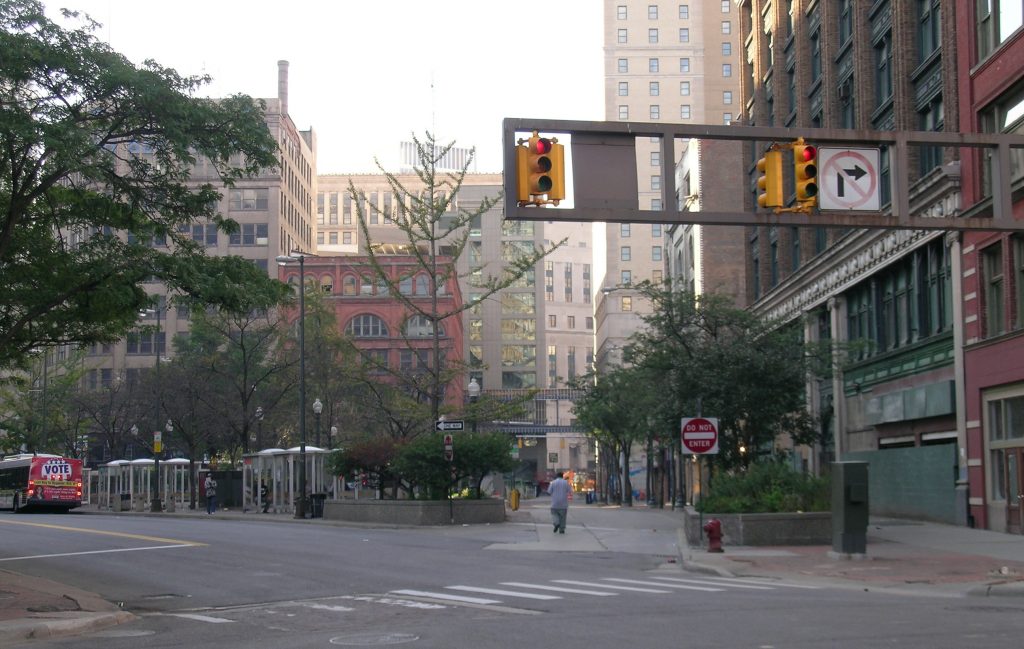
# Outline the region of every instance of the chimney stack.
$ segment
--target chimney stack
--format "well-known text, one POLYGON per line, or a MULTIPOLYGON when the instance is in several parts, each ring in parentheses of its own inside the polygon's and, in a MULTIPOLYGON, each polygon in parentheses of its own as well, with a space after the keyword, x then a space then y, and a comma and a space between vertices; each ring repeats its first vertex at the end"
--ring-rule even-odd
POLYGON ((283 115, 288 115, 288 68, 289 64, 287 60, 278 60, 278 96, 281 106, 280 110, 283 115))

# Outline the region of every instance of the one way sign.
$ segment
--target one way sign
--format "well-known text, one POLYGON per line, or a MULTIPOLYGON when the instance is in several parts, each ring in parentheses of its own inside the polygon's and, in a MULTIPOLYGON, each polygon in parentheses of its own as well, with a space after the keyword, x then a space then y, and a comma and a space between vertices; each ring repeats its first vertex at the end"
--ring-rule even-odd
POLYGON ((464 421, 458 420, 452 421, 438 420, 436 423, 435 430, 440 431, 464 431, 464 421))

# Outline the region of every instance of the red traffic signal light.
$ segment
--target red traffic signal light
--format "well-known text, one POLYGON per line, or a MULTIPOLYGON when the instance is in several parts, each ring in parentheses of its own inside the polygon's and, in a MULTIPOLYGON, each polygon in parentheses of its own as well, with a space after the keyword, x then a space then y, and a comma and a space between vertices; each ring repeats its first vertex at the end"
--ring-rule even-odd
POLYGON ((818 191, 817 176, 817 148, 804 142, 803 138, 798 138, 792 147, 794 162, 795 192, 797 202, 805 206, 814 206, 817 202, 818 191))

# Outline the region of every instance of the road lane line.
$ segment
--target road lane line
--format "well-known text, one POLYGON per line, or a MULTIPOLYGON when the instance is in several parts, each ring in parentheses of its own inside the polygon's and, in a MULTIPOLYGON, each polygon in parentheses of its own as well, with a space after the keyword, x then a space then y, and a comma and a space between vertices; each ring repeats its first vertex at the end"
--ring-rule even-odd
POLYGON ((151 536, 82 528, 50 524, 8 520, 0 519, 0 523, 59 530, 118 537, 181 545, 205 546, 205 543, 151 536))
POLYGON ((550 600, 563 599, 559 596, 537 594, 535 593, 525 593, 514 591, 458 585, 454 586, 445 586, 446 589, 494 595, 516 597, 540 600, 550 600))
POLYGON ((670 593, 672 591, 647 588, 643 588, 615 585, 604 583, 600 583, 572 580, 566 580, 560 579, 558 580, 552 580, 556 583, 561 583, 573 585, 586 586, 598 588, 609 589, 623 590, 635 592, 640 592, 664 594, 670 593))
POLYGON ((180 544, 178 545, 170 545, 143 547, 85 551, 25 556, 0 558, 0 562, 49 558, 100 554, 150 550, 159 550, 192 547, 206 544, 180 544))
POLYGON ((748 584, 730 581, 712 581, 692 579, 684 579, 669 577, 655 576, 651 578, 661 581, 665 581, 710 586, 724 586, 757 590, 772 590, 772 586, 762 585, 758 585, 748 584))
MULTIPOLYGON (((811 585, 793 584, 774 581, 769 579, 751 578, 742 578, 743 583, 755 584, 777 588, 786 588, 807 589, 816 590, 821 587, 811 585)), ((705 579, 729 583, 740 580, 733 578, 703 577, 705 579)))
POLYGON ((503 603, 499 600, 495 600, 465 596, 461 596, 449 594, 415 590, 394 590, 387 594, 396 595, 415 596, 429 598, 465 602, 475 604, 498 604, 503 603))
POLYGON ((600 596, 617 596, 619 593, 571 588, 518 582, 501 582, 501 585, 535 589, 559 592, 600 596))
POLYGON ((234 623, 234 620, 203 615, 186 613, 161 613, 158 615, 167 616, 171 616, 195 620, 210 623, 234 623))
POLYGON ((669 583, 618 578, 605 578, 605 580, 610 581, 632 584, 643 586, 655 586, 671 588, 711 592, 722 592, 725 588, 718 588, 669 583))

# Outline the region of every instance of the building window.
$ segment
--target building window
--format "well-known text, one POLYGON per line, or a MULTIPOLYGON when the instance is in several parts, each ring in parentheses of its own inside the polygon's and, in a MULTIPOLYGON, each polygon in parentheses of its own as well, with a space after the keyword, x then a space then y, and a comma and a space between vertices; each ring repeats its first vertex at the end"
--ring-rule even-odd
POLYGON ((658 44, 658 28, 650 28, 648 31, 648 39, 650 44, 658 44))
POLYGON ((845 45, 852 35, 852 0, 840 0, 839 17, 839 43, 840 47, 845 45))
POLYGON ((264 223, 246 223, 240 225, 239 232, 229 235, 229 245, 236 246, 266 246, 268 243, 268 224, 264 223))
POLYGON ((628 42, 628 33, 627 29, 617 29, 617 43, 624 44, 628 42))
POLYGON ((621 120, 629 120, 629 109, 628 105, 618 105, 618 118, 621 120))
POLYGON ((617 61, 617 68, 619 73, 628 73, 628 59, 624 58, 619 58, 617 61))
POLYGON ((660 85, 658 81, 649 82, 649 96, 660 96, 660 85))
POLYGON ((631 261, 631 246, 622 246, 620 249, 620 261, 631 261))
POLYGON ((659 198, 651 198, 651 210, 658 211, 662 210, 662 200, 659 198))
POLYGON ((627 20, 627 5, 618 5, 616 10, 617 12, 617 20, 627 20))
MULTIPOLYGON (((942 97, 937 95, 920 112, 920 126, 922 131, 942 131, 944 127, 944 107, 942 97)), ((920 172, 923 175, 942 164, 943 150, 941 146, 921 146, 919 150, 920 172)))
POLYGON ((726 112, 724 113, 723 114, 723 124, 725 125, 729 125, 732 123, 733 119, 733 114, 730 112, 726 112))
POLYGON ((722 42, 722 57, 728 57, 732 55, 732 44, 729 42, 722 42))
POLYGON ((721 13, 730 13, 731 9, 731 0, 721 0, 721 13))
POLYGON ((346 333, 356 338, 380 338, 388 336, 388 330, 386 325, 382 319, 375 315, 369 314, 362 314, 355 317, 351 320, 346 328, 346 333))
POLYGON ((622 296, 620 299, 620 310, 623 312, 632 312, 632 300, 631 296, 622 296))
POLYGON ((649 118, 652 120, 656 120, 660 119, 660 106, 656 105, 651 105, 649 108, 649 118))
POLYGON ((656 151, 652 151, 650 155, 650 163, 652 167, 661 167, 660 156, 660 152, 656 151))
POLYGON ((231 189, 230 196, 229 209, 233 211, 264 211, 268 209, 268 196, 269 192, 268 188, 251 188, 247 189, 231 189))
POLYGON ((731 21, 721 21, 721 33, 725 35, 731 34, 731 21))
POLYGON ((652 246, 651 261, 662 261, 662 246, 652 246))
POLYGON ((689 57, 679 58, 679 65, 681 73, 690 73, 690 61, 689 57))
POLYGON ((691 110, 691 106, 687 104, 683 104, 685 105, 681 105, 680 118, 684 120, 688 120, 691 119, 692 114, 691 110))
POLYGON ((985 320, 983 329, 985 337, 993 337, 1001 334, 1005 331, 1004 316, 1004 285, 1002 243, 1000 242, 989 246, 981 251, 984 309, 985 320))
POLYGON ((618 96, 628 96, 629 92, 628 91, 628 82, 622 81, 618 83, 618 96))
POLYGON ((570 315, 568 316, 567 317, 567 328, 570 329, 575 329, 575 316, 571 315, 570 315))
POLYGON ((723 91, 723 105, 731 105, 733 102, 733 95, 732 91, 723 91))
POLYGON ((329 235, 329 242, 332 246, 338 244, 338 232, 334 231, 336 232, 330 232, 329 235))
POLYGON ((728 63, 724 63, 722 66, 722 76, 727 78, 732 76, 732 65, 728 63))
POLYGON ((679 43, 689 43, 690 39, 690 32, 689 28, 679 28, 679 43))
POLYGON ((650 176, 650 189, 653 191, 659 191, 661 188, 661 175, 650 176))
POLYGON ((649 58, 649 72, 654 73, 659 73, 659 58, 649 58))
POLYGON ((1014 267, 1014 282, 1016 293, 1016 302, 1015 327, 1018 329, 1024 328, 1024 236, 1016 235, 1012 239, 1013 243, 1014 257, 1013 261, 1014 267))
POLYGON ((620 237, 626 238, 630 237, 631 231, 631 223, 620 223, 620 237))
MULTIPOLYGON (((982 60, 1009 38, 1022 24, 1022 13, 1020 4, 1018 0, 988 0, 984 2, 976 2, 976 24, 978 48, 978 61, 982 60)), ((938 0, 933 3, 935 7, 934 12, 938 17, 938 0)))
POLYGON ((658 20, 658 5, 648 5, 648 18, 651 20, 658 20))
MULTIPOLYGON (((919 0, 917 3, 919 63, 927 60, 930 56, 941 48, 940 0, 919 0)), ((1018 27, 1021 23, 1021 3, 1017 0, 1006 5, 1015 4, 1015 21, 1018 27)), ((991 2, 975 2, 979 7, 985 4, 991 4, 991 2)))
POLYGON ((679 18, 684 20, 689 19, 689 6, 686 4, 680 4, 678 10, 679 8, 679 18))
POLYGON ((811 79, 812 83, 816 82, 820 79, 822 70, 821 63, 821 54, 820 31, 816 30, 811 34, 811 41, 810 45, 811 55, 811 79))
POLYGON ((548 326, 552 328, 556 328, 557 326, 557 315, 553 314, 549 314, 548 317, 548 326))
POLYGON ((624 286, 629 286, 631 283, 631 270, 620 270, 620 284, 624 286))
POLYGON ((875 58, 875 91, 876 107, 880 106, 890 99, 893 94, 892 62, 891 34, 888 34, 876 43, 874 48, 875 58))
POLYGON ((680 81, 680 96, 690 96, 690 90, 691 86, 689 81, 680 81))
POLYGON ((318 232, 317 235, 317 244, 320 245, 324 245, 325 243, 325 233, 323 232, 318 232))
POLYGON ((343 232, 343 243, 346 244, 352 244, 352 235, 353 233, 349 231, 345 231, 347 232, 343 232))

